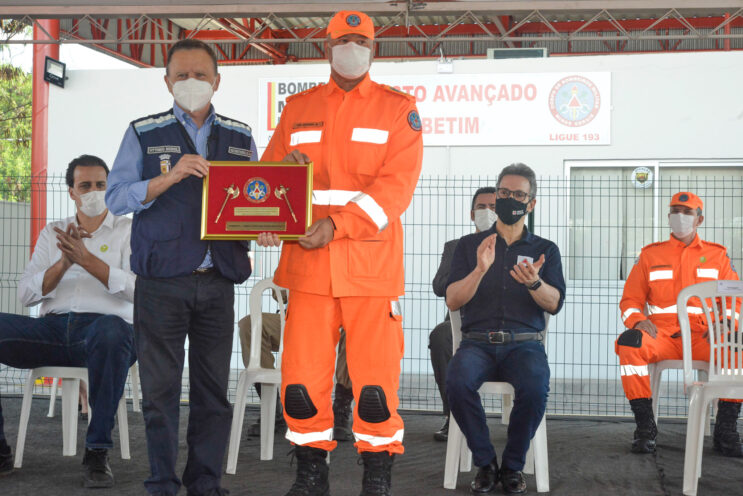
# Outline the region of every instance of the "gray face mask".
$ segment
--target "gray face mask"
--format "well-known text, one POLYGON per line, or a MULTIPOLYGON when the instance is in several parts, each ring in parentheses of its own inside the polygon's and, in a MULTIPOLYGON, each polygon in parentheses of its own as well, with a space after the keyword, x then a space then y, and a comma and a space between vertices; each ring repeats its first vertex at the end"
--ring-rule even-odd
POLYGON ((493 224, 497 219, 497 216, 495 212, 489 208, 485 208, 483 209, 478 209, 474 211, 474 223, 478 231, 482 232, 487 230, 491 228, 493 224))
POLYGON ((90 217, 95 217, 103 213, 106 209, 105 198, 105 191, 91 191, 80 196, 81 204, 79 208, 81 212, 90 217))
POLYGON ((669 225, 673 234, 677 237, 682 238, 691 234, 694 230, 695 215, 688 215, 680 213, 671 213, 669 216, 669 225))

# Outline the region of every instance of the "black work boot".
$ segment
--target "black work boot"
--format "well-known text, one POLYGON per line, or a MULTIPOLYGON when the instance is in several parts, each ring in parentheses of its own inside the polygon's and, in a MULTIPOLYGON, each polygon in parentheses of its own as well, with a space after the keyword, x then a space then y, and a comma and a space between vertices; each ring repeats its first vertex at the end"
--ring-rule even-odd
POLYGON ((108 462, 108 449, 90 449, 86 448, 84 457, 82 462, 84 467, 83 476, 83 486, 87 488, 109 488, 114 486, 114 480, 112 472, 108 462))
POLYGON ((4 439, 0 439, 0 477, 10 474, 13 470, 14 460, 11 450, 7 443, 4 439))
POLYGON ((734 457, 743 457, 743 445, 737 430, 737 419, 739 415, 741 407, 741 403, 719 400, 713 439, 714 449, 725 456, 734 457))
POLYGON ((297 461, 297 474, 295 482, 289 491, 285 496, 329 496, 327 451, 317 448, 297 445, 294 449, 294 453, 297 461))
POLYGON ((364 469, 360 496, 391 496, 391 470, 395 456, 385 451, 381 452, 362 452, 361 455, 363 461, 364 469))
POLYGON ((644 454, 655 452, 656 444, 657 429, 652 408, 652 401, 649 397, 630 400, 630 405, 635 417, 637 427, 634 433, 634 438, 631 450, 633 453, 644 454))
POLYGON ((487 466, 478 467, 478 471, 474 479, 470 485, 470 492, 475 495, 493 493, 495 491, 499 478, 499 470, 496 456, 487 466))
POLYGON ((351 404, 353 400, 353 394, 352 389, 349 389, 337 383, 335 389, 335 397, 333 402, 334 424, 333 434, 336 441, 352 441, 354 438, 352 431, 352 409, 351 404))

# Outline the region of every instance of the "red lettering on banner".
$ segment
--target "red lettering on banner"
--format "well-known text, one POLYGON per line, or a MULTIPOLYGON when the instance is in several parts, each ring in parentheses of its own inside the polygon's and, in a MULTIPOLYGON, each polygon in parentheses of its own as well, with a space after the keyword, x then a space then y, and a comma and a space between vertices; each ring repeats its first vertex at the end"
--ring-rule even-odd
POLYGON ((579 134, 562 133, 554 134, 550 133, 549 138, 550 141, 556 141, 560 142, 569 141, 579 141, 579 134))
POLYGON ((524 94, 525 98, 530 101, 534 100, 536 97, 537 89, 536 91, 536 86, 533 84, 529 84, 525 86, 524 94))
POLYGON ((422 130, 424 134, 479 134, 479 117, 437 117, 433 118, 427 117, 422 118, 422 130))

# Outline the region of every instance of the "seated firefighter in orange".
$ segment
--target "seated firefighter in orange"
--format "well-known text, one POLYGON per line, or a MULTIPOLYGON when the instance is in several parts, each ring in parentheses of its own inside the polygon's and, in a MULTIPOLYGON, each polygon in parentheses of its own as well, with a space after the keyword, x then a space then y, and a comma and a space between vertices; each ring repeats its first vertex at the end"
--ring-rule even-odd
MULTIPOLYGON (((643 248, 627 279, 620 305, 623 322, 628 329, 616 340, 615 349, 620 361, 622 386, 629 401, 637 424, 631 449, 633 453, 651 453, 655 451, 657 430, 653 413, 648 364, 665 360, 682 358, 682 348, 676 303, 680 290, 697 283, 712 280, 737 280, 738 276, 724 246, 702 240, 696 231, 704 220, 702 199, 690 192, 679 192, 672 197, 668 217, 672 235, 668 240, 651 244, 643 248)), ((714 449, 726 456, 743 457, 743 446, 736 428, 741 405, 739 401, 719 400, 714 434, 714 449)), ((706 320, 699 299, 690 299, 688 306, 692 335, 692 352, 694 360, 709 361, 710 351, 706 320)), ((737 319, 739 315, 727 315, 731 319, 737 319)))

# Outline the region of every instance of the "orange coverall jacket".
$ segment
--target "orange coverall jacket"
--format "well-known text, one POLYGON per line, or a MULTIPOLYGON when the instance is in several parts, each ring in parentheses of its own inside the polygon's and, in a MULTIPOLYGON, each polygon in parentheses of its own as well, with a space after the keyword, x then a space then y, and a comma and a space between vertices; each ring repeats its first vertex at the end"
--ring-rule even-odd
POLYGON ((359 296, 401 296, 404 292, 403 235, 400 217, 410 203, 420 174, 423 148, 420 121, 413 96, 371 81, 368 74, 353 90, 345 92, 332 81, 288 98, 275 133, 262 157, 262 161, 280 161, 295 148, 306 155, 313 161, 313 221, 330 216, 335 226, 334 239, 326 247, 310 250, 303 249, 295 242, 285 242, 273 282, 291 290, 336 297, 359 296))
MULTIPOLYGON (((666 241, 651 244, 643 248, 626 281, 620 305, 624 325, 629 329, 634 328, 639 321, 649 319, 655 324, 659 332, 674 334, 680 330, 677 314, 676 301, 681 290, 696 283, 714 280, 738 280, 738 276, 732 265, 724 246, 702 240, 697 233, 694 240, 687 246, 672 236, 666 241), (647 317, 644 312, 647 303, 647 317)), ((701 304, 698 298, 691 298, 688 303, 691 332, 705 332, 707 327, 701 304)), ((728 318, 738 319, 737 315, 727 315, 728 318)))

